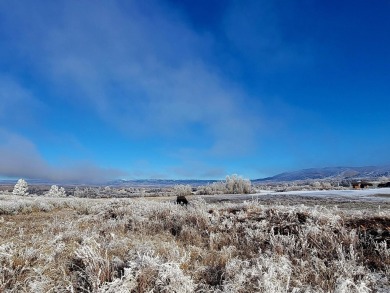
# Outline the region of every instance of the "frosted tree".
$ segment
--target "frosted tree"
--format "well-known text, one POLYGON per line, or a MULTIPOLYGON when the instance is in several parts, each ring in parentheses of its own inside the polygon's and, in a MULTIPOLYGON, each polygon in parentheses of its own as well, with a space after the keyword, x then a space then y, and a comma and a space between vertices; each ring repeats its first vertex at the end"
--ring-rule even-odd
POLYGON ((65 197, 66 195, 65 189, 63 187, 59 187, 56 185, 52 185, 48 193, 47 192, 47 196, 52 197, 65 197))
POLYGON ((216 182, 203 186, 199 186, 196 193, 203 195, 210 194, 208 195, 221 194, 248 194, 252 192, 252 188, 251 181, 247 179, 243 179, 243 178, 235 174, 227 176, 225 181, 216 182))
POLYGON ((320 182, 319 181, 315 181, 311 183, 311 186, 316 189, 320 189, 322 186, 320 182))
POLYGON ((27 182, 23 179, 19 179, 15 185, 13 190, 13 194, 16 195, 20 196, 24 196, 28 195, 28 186, 27 182))
POLYGON ((174 194, 178 196, 184 196, 191 195, 192 193, 192 187, 189 185, 175 185, 173 189, 174 190, 174 194))
POLYGON ((78 187, 76 187, 74 191, 74 196, 79 197, 84 197, 84 190, 78 187))
POLYGON ((251 192, 251 184, 250 180, 244 179, 235 174, 234 174, 230 176, 226 176, 226 180, 225 184, 227 193, 232 194, 238 194, 243 193, 247 194, 251 192))

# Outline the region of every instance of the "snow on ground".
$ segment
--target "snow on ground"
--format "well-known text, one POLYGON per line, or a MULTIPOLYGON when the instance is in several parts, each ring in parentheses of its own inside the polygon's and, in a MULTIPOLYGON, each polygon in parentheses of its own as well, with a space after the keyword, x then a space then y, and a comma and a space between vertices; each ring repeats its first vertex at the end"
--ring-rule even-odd
POLYGON ((280 192, 277 194, 290 195, 296 195, 306 197, 336 198, 354 199, 358 198, 364 200, 370 200, 390 201, 390 188, 382 188, 378 189, 344 190, 328 190, 306 191, 296 191, 280 192))
POLYGON ((346 200, 366 202, 383 202, 390 203, 390 188, 383 188, 379 189, 372 189, 350 190, 329 190, 295 191, 280 192, 270 191, 262 191, 254 194, 236 195, 222 195, 202 196, 207 201, 232 201, 255 200, 278 198, 292 198, 328 199, 344 201, 346 200))

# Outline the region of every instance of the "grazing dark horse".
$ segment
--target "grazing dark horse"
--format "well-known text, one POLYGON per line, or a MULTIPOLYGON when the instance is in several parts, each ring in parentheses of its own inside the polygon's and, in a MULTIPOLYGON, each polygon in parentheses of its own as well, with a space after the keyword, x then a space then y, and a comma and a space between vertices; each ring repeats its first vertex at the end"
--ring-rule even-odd
POLYGON ((368 182, 363 182, 360 184, 361 188, 365 188, 368 187, 373 186, 373 184, 368 182))
POLYGON ((187 205, 188 203, 188 201, 185 196, 177 196, 176 203, 182 205, 187 205))
POLYGON ((380 188, 390 187, 390 182, 386 182, 388 183, 382 183, 377 186, 380 188))

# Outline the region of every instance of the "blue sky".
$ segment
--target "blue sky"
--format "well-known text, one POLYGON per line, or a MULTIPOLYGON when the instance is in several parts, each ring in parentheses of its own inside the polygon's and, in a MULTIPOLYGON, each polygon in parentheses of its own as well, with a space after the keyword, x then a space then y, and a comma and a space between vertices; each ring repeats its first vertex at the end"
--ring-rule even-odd
POLYGON ((221 179, 228 174, 236 173, 251 179, 273 175, 280 172, 310 167, 380 165, 389 164, 390 138, 387 134, 390 124, 388 112, 390 104, 390 1, 230 1, 226 0, 105 1, 4 1, 0 3, 0 176, 4 178, 35 178, 62 181, 102 181, 115 178, 221 179))

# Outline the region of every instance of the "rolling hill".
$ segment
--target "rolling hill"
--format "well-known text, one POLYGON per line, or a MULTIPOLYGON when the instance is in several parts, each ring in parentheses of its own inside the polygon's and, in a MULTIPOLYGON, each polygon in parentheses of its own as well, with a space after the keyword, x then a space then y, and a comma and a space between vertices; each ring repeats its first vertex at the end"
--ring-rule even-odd
POLYGON ((383 176, 390 177, 390 166, 367 166, 365 167, 336 167, 314 168, 304 169, 290 172, 286 172, 270 177, 260 179, 252 180, 252 182, 272 182, 295 181, 300 180, 323 179, 340 179, 338 180, 347 179, 374 179, 383 176))

